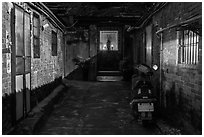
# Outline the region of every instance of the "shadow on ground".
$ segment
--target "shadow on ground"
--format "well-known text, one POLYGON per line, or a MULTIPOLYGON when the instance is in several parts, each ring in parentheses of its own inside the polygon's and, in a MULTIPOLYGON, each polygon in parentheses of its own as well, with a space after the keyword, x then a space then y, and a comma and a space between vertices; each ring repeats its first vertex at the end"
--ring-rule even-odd
POLYGON ((64 93, 63 98, 59 103, 54 106, 54 110, 49 115, 40 129, 35 134, 47 134, 51 135, 55 134, 84 135, 137 135, 141 135, 160 134, 158 128, 154 125, 144 127, 142 124, 134 120, 130 112, 129 101, 129 95, 131 88, 130 84, 126 82, 122 81, 112 82, 98 82, 76 81, 70 81, 66 80, 66 84, 71 87, 64 93))

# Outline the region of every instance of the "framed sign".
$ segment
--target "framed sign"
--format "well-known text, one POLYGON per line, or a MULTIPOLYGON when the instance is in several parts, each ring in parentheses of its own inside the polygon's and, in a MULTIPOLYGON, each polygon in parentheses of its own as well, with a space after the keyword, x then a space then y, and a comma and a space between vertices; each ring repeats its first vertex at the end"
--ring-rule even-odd
POLYGON ((118 51, 118 31, 100 31, 100 45, 99 50, 102 51, 110 51, 110 50, 114 51, 118 51))

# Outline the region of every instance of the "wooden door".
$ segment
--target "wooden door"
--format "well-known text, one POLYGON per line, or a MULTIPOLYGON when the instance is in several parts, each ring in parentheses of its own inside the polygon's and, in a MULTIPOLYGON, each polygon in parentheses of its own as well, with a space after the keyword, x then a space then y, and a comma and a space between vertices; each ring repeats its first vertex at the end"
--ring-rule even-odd
POLYGON ((12 76, 13 76, 15 80, 14 87, 15 92, 16 108, 16 118, 14 119, 18 120, 24 117, 30 110, 30 101, 31 71, 31 35, 30 30, 31 32, 30 21, 30 14, 25 11, 20 7, 16 5, 15 4, 14 13, 15 18, 14 25, 14 30, 11 32, 14 32, 14 47, 12 52, 12 56, 13 62, 12 64, 15 71, 12 72, 12 76))

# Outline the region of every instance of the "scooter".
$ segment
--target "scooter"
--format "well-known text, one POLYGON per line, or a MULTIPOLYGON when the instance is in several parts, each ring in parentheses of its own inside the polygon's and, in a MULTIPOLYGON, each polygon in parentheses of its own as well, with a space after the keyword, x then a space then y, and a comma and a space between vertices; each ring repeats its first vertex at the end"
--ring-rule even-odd
MULTIPOLYGON (((153 87, 151 81, 151 76, 153 75, 153 71, 149 66, 142 64, 141 64, 134 68, 138 71, 139 75, 133 75, 132 80, 131 100, 130 105, 132 112, 133 116, 137 119, 141 121, 142 121, 143 124, 151 122, 153 122, 153 117, 155 109, 155 105, 156 99, 153 92, 153 87)), ((152 69, 157 70, 158 68, 155 64, 152 69)))

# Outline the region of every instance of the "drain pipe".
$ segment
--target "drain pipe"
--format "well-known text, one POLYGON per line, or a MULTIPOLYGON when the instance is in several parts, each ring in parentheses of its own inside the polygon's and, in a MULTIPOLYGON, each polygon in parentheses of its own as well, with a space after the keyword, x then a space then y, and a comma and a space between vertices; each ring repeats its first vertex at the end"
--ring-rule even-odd
POLYGON ((162 106, 161 107, 162 102, 161 104, 162 95, 161 97, 162 89, 162 83, 163 85, 162 80, 162 69, 163 55, 163 33, 160 33, 160 79, 159 77, 160 85, 160 109, 162 106))

